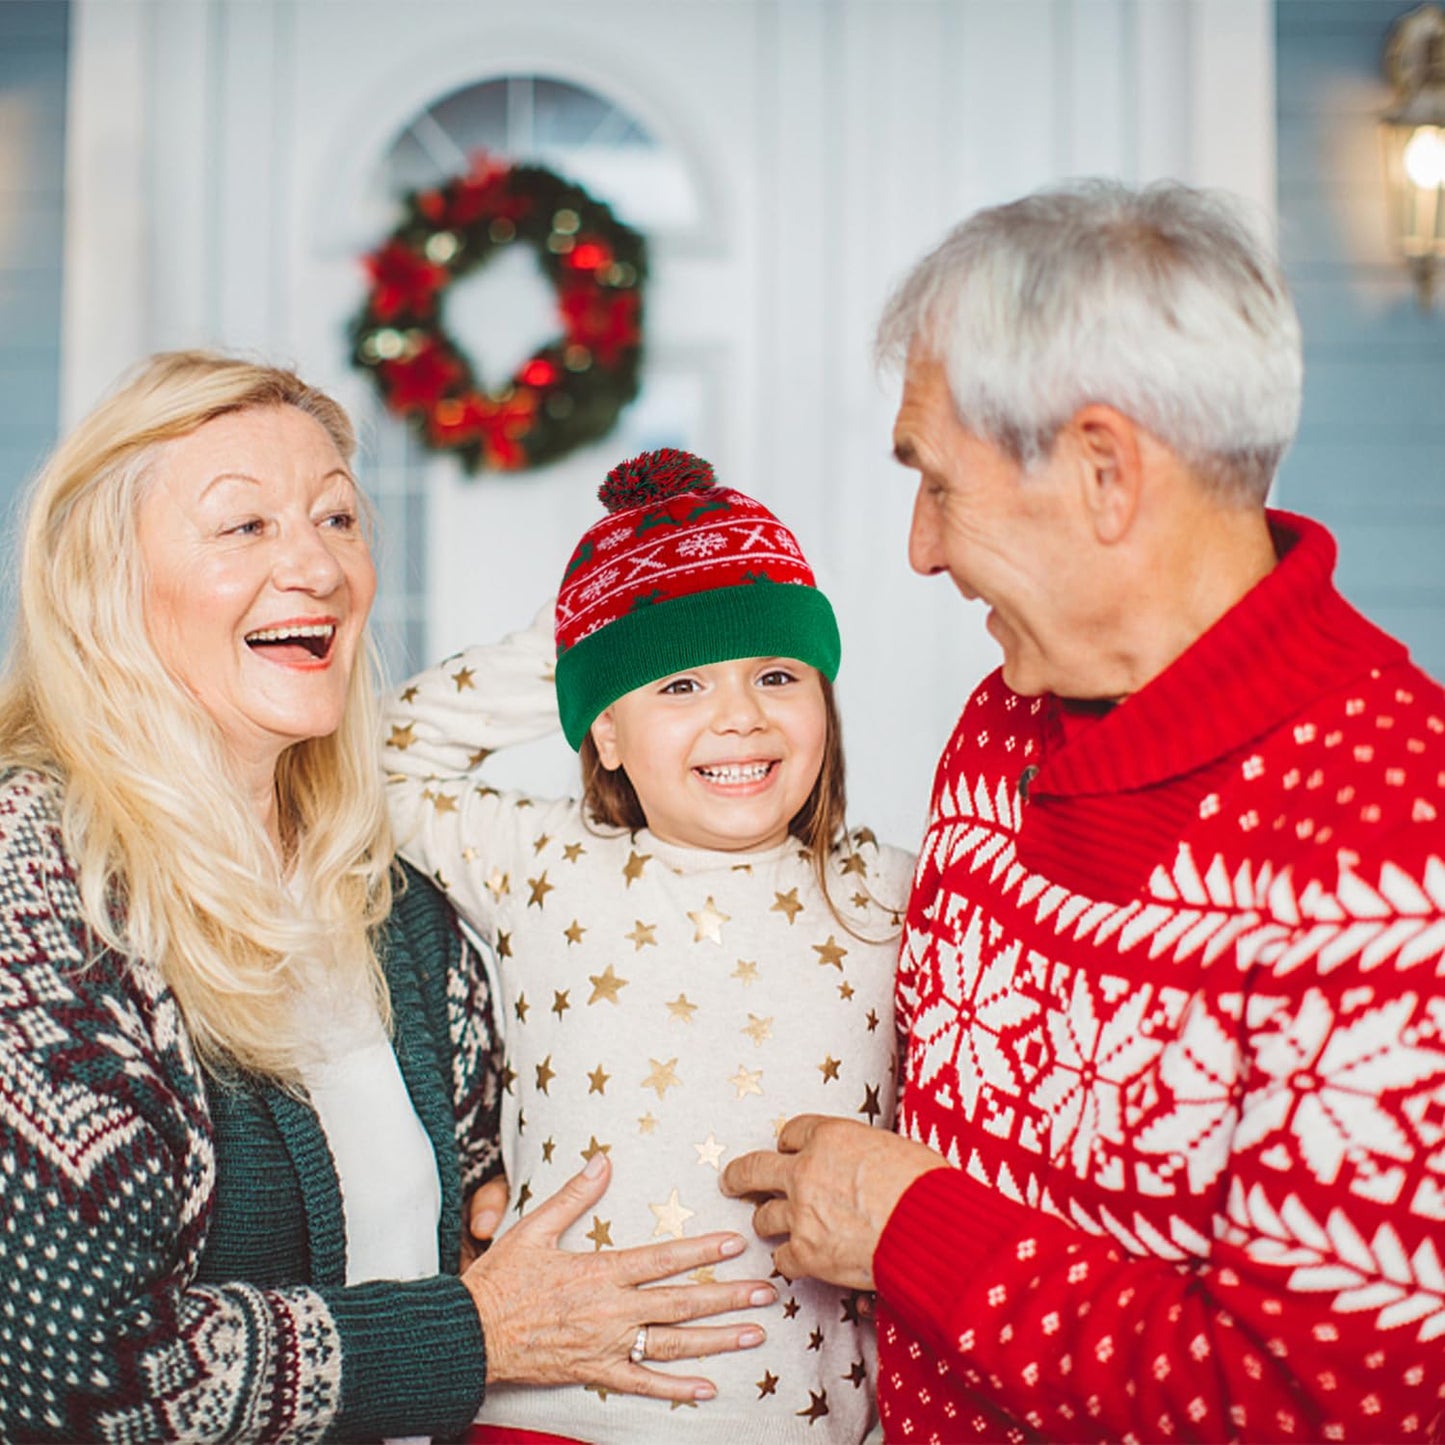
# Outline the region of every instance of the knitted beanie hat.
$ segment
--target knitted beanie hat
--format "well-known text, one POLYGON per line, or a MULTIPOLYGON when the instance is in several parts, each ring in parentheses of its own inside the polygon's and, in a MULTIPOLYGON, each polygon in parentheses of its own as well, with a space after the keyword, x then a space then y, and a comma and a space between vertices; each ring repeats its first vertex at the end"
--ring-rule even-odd
POLYGON ((596 717, 626 692, 673 673, 715 662, 758 656, 794 657, 833 679, 840 660, 840 639, 831 605, 821 592, 793 534, 764 506, 740 492, 717 486, 711 464, 685 451, 665 449, 644 454, 613 469, 597 493, 608 513, 583 535, 566 568, 556 603, 556 685, 563 732, 576 750, 596 717))

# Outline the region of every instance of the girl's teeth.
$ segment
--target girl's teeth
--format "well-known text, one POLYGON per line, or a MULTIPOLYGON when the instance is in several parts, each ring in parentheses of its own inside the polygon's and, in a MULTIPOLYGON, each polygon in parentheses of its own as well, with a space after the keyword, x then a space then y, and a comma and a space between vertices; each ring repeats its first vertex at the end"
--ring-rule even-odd
POLYGON ((766 776, 771 766, 770 762, 745 766, 728 766, 712 768, 703 768, 697 769, 704 777, 712 781, 727 783, 740 783, 760 780, 766 776))

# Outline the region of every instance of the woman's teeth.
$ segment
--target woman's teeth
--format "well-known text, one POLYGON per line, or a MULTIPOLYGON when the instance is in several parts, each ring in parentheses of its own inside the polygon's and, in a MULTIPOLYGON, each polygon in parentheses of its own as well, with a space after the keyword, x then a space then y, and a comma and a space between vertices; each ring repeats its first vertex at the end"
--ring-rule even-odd
POLYGON ((726 784, 740 784, 759 781, 765 777, 774 765, 771 761, 744 765, 725 765, 710 767, 700 767, 695 770, 708 781, 726 784))

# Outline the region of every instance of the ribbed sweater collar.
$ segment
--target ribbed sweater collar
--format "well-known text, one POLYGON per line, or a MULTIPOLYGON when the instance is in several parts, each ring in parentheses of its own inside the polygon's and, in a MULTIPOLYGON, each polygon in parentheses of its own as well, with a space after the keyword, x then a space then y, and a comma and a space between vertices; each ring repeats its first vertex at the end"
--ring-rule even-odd
POLYGON ((1136 790, 1180 777, 1260 737, 1322 696, 1375 669, 1405 660, 1406 648, 1369 622, 1340 596, 1332 581, 1337 552, 1334 540, 1322 525, 1301 516, 1270 510, 1268 519, 1279 563, 1171 665, 1112 712, 1064 745, 1056 724, 1030 795, 1085 796, 1136 790))

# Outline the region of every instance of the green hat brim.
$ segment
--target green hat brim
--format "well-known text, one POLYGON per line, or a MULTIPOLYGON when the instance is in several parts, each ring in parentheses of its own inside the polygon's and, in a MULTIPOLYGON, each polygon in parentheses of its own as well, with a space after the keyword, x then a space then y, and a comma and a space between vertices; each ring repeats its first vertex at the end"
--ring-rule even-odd
POLYGON ((807 663, 832 680, 836 677, 842 647, 833 610, 826 596, 816 588, 801 584, 762 582, 714 589, 642 607, 603 626, 560 655, 555 670, 558 703, 564 734, 575 751, 598 715, 625 693, 669 675, 711 663, 749 657, 789 657, 807 663))

